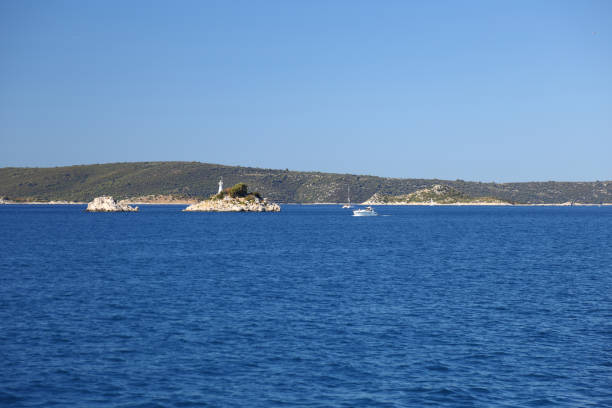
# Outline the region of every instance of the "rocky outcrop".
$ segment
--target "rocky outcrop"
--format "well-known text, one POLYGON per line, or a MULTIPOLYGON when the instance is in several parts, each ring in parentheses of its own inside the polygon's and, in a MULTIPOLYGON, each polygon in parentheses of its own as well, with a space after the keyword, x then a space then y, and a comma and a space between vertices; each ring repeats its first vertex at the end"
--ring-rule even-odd
POLYGON ((265 199, 261 199, 255 196, 241 197, 234 198, 228 195, 222 198, 216 198, 214 197, 189 206, 182 211, 224 212, 280 212, 280 206, 274 203, 270 203, 265 199))
POLYGON ((366 205, 376 205, 385 204, 389 201, 389 197, 393 197, 394 196, 384 195, 380 193, 376 193, 370 197, 370 198, 361 204, 366 205))
POLYGON ((376 193, 369 199, 362 204, 366 205, 434 205, 508 205, 511 203, 492 197, 471 197, 449 186, 436 184, 429 188, 418 190, 410 194, 394 196, 376 193))
POLYGON ((88 204, 86 211, 91 212, 133 212, 138 211, 138 207, 132 207, 125 203, 121 202, 117 202, 110 196, 101 196, 103 197, 98 197, 88 204))

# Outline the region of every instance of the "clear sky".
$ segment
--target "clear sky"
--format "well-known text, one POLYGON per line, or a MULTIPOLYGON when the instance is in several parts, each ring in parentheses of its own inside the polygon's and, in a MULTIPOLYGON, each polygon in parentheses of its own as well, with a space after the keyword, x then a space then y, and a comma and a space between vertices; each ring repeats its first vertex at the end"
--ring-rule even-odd
POLYGON ((354 173, 396 177, 414 177, 492 181, 563 180, 612 180, 612 1, 487 1, 414 1, 298 0, 240 1, 114 1, 0 0, 0 166, 48 166, 125 161, 185 160, 260 167, 354 173))

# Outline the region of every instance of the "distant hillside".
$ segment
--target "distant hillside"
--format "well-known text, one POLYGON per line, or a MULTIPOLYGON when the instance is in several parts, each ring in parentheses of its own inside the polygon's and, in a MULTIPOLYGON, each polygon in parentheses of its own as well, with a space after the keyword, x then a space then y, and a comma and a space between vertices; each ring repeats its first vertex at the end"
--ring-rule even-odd
POLYGON ((216 192, 218 179, 222 176, 226 185, 244 182, 253 190, 276 202, 346 202, 347 187, 350 186, 352 202, 363 202, 376 193, 391 195, 404 195, 438 184, 448 185, 467 195, 475 197, 493 197, 512 202, 523 203, 560 203, 570 201, 585 203, 612 202, 612 181, 600 182, 552 182, 496 183, 467 182, 462 180, 448 181, 433 179, 404 179, 357 175, 279 170, 220 165, 195 162, 138 162, 134 163, 117 163, 46 168, 0 168, 0 196, 19 201, 45 201, 56 200, 87 201, 97 196, 112 195, 119 199, 131 197, 162 194, 192 198, 207 197, 216 192))
POLYGON ((491 197, 472 197, 449 186, 436 184, 430 188, 421 189, 409 194, 399 195, 387 195, 376 193, 364 203, 369 205, 382 204, 420 204, 425 203, 448 204, 473 204, 486 203, 509 204, 506 201, 491 197))

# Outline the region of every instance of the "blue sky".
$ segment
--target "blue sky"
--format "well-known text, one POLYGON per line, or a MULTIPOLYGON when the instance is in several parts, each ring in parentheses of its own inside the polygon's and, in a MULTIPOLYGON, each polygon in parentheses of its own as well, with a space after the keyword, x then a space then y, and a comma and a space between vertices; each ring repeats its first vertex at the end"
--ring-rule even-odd
POLYGON ((0 9, 0 166, 48 166, 125 161, 185 160, 249 166, 410 177, 496 181, 559 180, 612 180, 612 2, 608 1, 198 1, 60 1, 1 0, 0 9))

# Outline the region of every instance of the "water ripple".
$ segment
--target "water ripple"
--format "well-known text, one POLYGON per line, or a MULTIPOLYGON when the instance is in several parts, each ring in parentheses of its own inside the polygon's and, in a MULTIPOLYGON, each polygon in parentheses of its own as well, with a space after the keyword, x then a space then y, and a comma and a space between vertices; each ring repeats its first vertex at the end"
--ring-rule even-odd
POLYGON ((357 221, 338 208, 323 206, 286 206, 280 214, 183 214, 176 207, 146 206, 135 217, 93 217, 72 206, 4 206, 0 208, 0 224, 9 240, 3 241, 0 264, 0 406, 177 407, 263 407, 276 406, 335 407, 612 406, 612 268, 612 208, 380 208, 389 216, 357 221))

